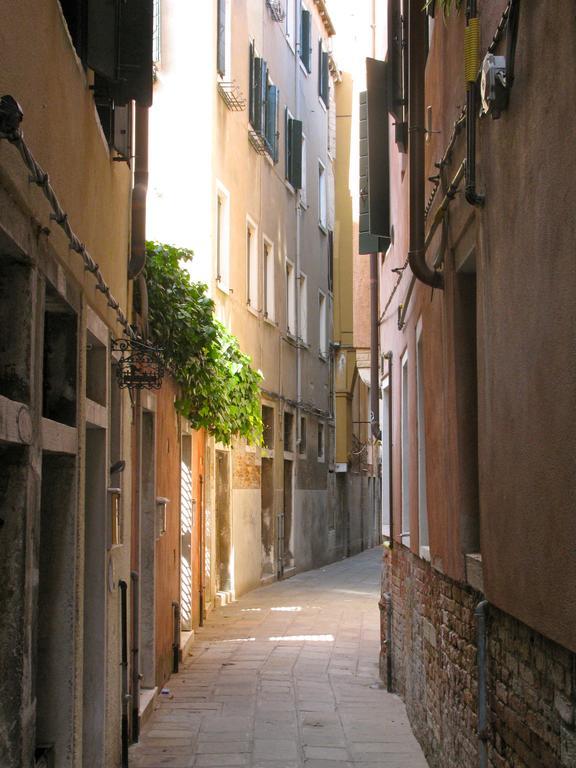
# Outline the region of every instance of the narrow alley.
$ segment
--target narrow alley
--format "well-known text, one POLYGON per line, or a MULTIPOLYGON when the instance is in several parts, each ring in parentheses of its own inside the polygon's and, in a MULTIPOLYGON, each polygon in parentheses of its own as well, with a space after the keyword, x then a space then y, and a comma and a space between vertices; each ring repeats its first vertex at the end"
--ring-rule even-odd
POLYGON ((427 764, 411 731, 402 700, 380 688, 378 681, 379 629, 378 601, 382 550, 378 547, 351 558, 254 591, 210 615, 206 626, 200 629, 179 674, 171 677, 149 721, 145 724, 139 743, 132 747, 130 763, 133 768, 247 766, 254 768, 343 768, 347 766, 381 768, 424 768, 427 764))

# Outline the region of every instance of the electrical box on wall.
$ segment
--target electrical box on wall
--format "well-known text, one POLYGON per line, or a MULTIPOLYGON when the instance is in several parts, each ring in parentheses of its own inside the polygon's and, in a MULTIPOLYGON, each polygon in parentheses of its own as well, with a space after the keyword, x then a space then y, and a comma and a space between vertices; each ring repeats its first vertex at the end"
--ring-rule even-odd
POLYGON ((506 64, 506 58, 503 56, 498 56, 488 53, 485 57, 482 64, 480 90, 482 107, 481 108, 481 115, 491 114, 494 120, 499 118, 502 111, 506 109, 508 102, 507 69, 506 64))

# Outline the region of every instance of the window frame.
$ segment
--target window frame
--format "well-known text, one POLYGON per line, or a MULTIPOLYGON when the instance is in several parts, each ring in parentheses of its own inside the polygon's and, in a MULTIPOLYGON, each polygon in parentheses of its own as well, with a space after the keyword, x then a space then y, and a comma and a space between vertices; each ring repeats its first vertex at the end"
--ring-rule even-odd
POLYGON ((303 344, 308 345, 308 279, 306 273, 300 272, 298 279, 298 338, 303 344))
POLYGON ((425 420, 424 385, 423 371, 422 319, 420 316, 416 326, 416 361, 417 427, 418 459, 418 514, 419 548, 420 556, 430 560, 429 537, 429 526, 427 502, 425 420))
POLYGON ((215 251, 216 283, 218 288, 225 293, 229 292, 230 286, 230 193, 222 183, 217 180, 216 185, 216 234, 215 251), (218 201, 222 201, 224 205, 220 207, 218 201))
POLYGON ((295 300, 296 292, 295 279, 296 275, 295 270, 295 265, 290 259, 285 258, 285 269, 286 289, 285 293, 286 299, 286 331, 288 335, 295 339, 297 334, 296 321, 296 313, 295 300))
POLYGON ((326 459, 326 434, 325 423, 319 420, 317 423, 317 461, 320 463, 324 463, 326 459))
POLYGON ((401 357, 401 385, 400 389, 401 399, 401 423, 400 427, 401 447, 401 529, 399 537, 402 543, 409 547, 411 530, 410 521, 410 424, 409 401, 409 360, 408 347, 401 357))
POLYGON ((318 159, 318 226, 326 235, 328 231, 327 226, 327 192, 326 171, 326 167, 322 160, 318 159))
POLYGON ((326 360, 328 356, 328 340, 327 317, 327 296, 325 292, 319 289, 318 294, 318 305, 319 339, 319 355, 321 359, 326 360))
POLYGON ((259 272, 258 226, 250 216, 246 216, 246 227, 245 231, 246 235, 246 302, 249 310, 259 315, 260 310, 259 287, 260 287, 259 272))
POLYGON ((273 242, 265 236, 263 236, 263 261, 262 265, 263 305, 262 309, 264 319, 275 324, 276 314, 275 289, 275 251, 273 242))

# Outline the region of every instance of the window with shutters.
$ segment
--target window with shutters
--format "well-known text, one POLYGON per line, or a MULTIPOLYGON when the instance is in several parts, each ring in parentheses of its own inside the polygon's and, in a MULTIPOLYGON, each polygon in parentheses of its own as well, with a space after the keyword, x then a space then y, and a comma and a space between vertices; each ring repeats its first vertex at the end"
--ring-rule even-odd
POLYGON ((307 146, 306 137, 302 134, 301 159, 301 179, 300 202, 303 207, 307 207, 308 202, 307 201, 307 146))
POLYGON ((317 458, 319 462, 325 462, 325 441, 324 437, 325 431, 325 426, 323 422, 318 422, 317 427, 317 458))
POLYGON ((293 52, 296 46, 296 0, 286 0, 285 32, 286 39, 293 52))
POLYGON ((300 10, 299 58, 307 73, 311 73, 312 67, 312 16, 303 3, 300 10))
POLYGON ((320 38, 318 45, 318 90, 320 99, 324 106, 328 109, 329 103, 329 55, 324 49, 322 40, 320 38))
POLYGON ((326 186, 326 172, 324 164, 320 161, 318 161, 318 219, 319 225, 323 231, 327 232, 327 209, 326 186))
MULTIPOLYGON (((153 38, 154 0, 62 0, 61 9, 75 49, 85 68, 92 70, 95 74, 93 92, 96 106, 104 132, 110 146, 114 147, 126 118, 125 112, 116 114, 117 108, 126 107, 133 101, 144 107, 151 107, 153 79, 153 38), (119 130, 116 122, 120 123, 119 130)), ((127 151, 125 159, 129 159, 131 153, 127 151)))
POLYGON ((264 253, 263 266, 263 313, 265 318, 273 322, 275 319, 275 295, 274 272, 274 248, 272 243, 268 240, 264 238, 263 255, 264 253))
POLYGON ((231 77, 231 69, 230 65, 231 55, 231 13, 230 0, 217 0, 217 50, 216 48, 217 60, 216 62, 218 75, 225 81, 230 81, 231 77))
POLYGON ((253 42, 251 42, 249 52, 249 120, 251 128, 251 142, 257 151, 268 154, 275 164, 278 160, 278 125, 279 91, 270 78, 267 62, 257 54, 253 42))
POLYGON ((299 339, 306 345, 308 341, 308 306, 307 283, 307 276, 301 272, 298 279, 299 309, 299 339))
POLYGON ((295 273, 294 266, 288 259, 286 262, 286 325, 288 334, 296 337, 296 324, 295 301, 295 273))
POLYGON ((326 300, 325 294, 320 290, 318 295, 319 323, 319 352, 322 358, 327 358, 327 323, 326 300))
POLYGON ((259 281, 258 256, 257 227, 251 219, 247 219, 246 232, 246 254, 247 276, 247 303, 254 311, 259 312, 259 301, 258 297, 259 281))
POLYGON ((285 175, 286 179, 294 189, 302 189, 302 145, 303 141, 302 130, 302 121, 296 120, 286 107, 285 114, 285 175))
POLYGON ((217 183, 216 210, 216 278, 218 287, 222 290, 228 291, 229 285, 229 238, 230 204, 229 193, 221 184, 217 183))

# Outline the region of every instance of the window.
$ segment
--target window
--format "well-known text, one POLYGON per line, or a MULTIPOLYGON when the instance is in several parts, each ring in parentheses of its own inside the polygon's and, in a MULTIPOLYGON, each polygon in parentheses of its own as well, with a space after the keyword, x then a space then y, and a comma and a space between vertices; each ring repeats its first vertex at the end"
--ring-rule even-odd
POLYGON ((278 88, 271 82, 266 61, 257 55, 253 44, 251 41, 249 55, 249 120, 256 138, 261 138, 258 147, 262 146, 275 163, 278 159, 278 115, 279 93, 278 88))
POLYGON ((389 380, 385 379, 382 388, 381 411, 381 417, 380 422, 382 426, 382 533, 385 537, 390 535, 390 458, 392 447, 390 441, 390 391, 389 380))
POLYGON ((285 115, 285 175, 287 180, 295 190, 302 188, 302 145, 303 141, 302 132, 302 122, 293 118, 290 112, 286 108, 285 115))
POLYGON ((307 145, 306 138, 303 134, 302 138, 301 151, 301 178, 300 201, 303 207, 307 207, 307 145))
POLYGON ((317 437, 317 455, 318 461, 325 461, 325 449, 324 430, 325 426, 322 422, 318 422, 317 437))
POLYGON ((324 230, 326 230, 327 223, 326 219, 327 215, 326 184, 326 174, 325 167, 321 161, 319 161, 318 166, 318 213, 319 226, 324 230))
POLYGON ((286 314, 287 332, 294 336, 296 335, 295 318, 295 275, 293 263, 286 261, 286 314))
POLYGON ((406 351, 402 357, 401 370, 401 457, 402 463, 401 484, 402 506, 402 540, 408 547, 410 543, 410 508, 409 504, 410 494, 410 488, 409 484, 410 474, 409 426, 408 377, 408 352, 406 351))
POLYGON ((153 0, 153 43, 152 47, 153 49, 152 58, 155 65, 159 64, 161 56, 161 27, 160 4, 160 0, 153 0))
POLYGON ((318 88, 319 96, 326 108, 329 106, 329 54, 324 51, 322 40, 319 40, 318 49, 318 65, 319 63, 318 88))
POLYGON ((257 229, 255 225, 251 220, 247 220, 246 233, 246 254, 247 276, 247 303, 254 311, 259 311, 259 301, 258 297, 259 281, 257 229))
POLYGON ((327 269, 328 281, 328 290, 333 294, 334 282, 333 253, 334 245, 334 241, 333 232, 330 230, 328 233, 328 249, 327 253, 328 261, 327 269))
POLYGON ((300 21, 299 55, 302 63, 309 74, 311 71, 312 53, 311 42, 311 14, 303 5, 301 6, 300 21))
POLYGON ((419 541, 420 553, 426 555, 429 544, 428 529, 426 471, 425 428, 424 394, 423 369, 422 322, 420 318, 417 325, 416 335, 417 345, 416 370, 417 384, 417 417, 418 423, 417 427, 418 447, 418 506, 419 528, 419 541))
POLYGON ((294 417, 292 413, 285 411, 284 414, 284 452, 293 452, 293 441, 294 421, 294 417))
POLYGON ((323 292, 319 291, 319 352, 322 357, 327 357, 327 338, 326 297, 323 292))
POLYGON ((274 410, 271 406, 262 405, 263 438, 263 444, 266 449, 274 449, 274 410))
POLYGON ((231 17, 230 0, 217 0, 217 72, 222 78, 230 80, 230 62, 231 52, 230 48, 231 40, 231 17))
POLYGON ((296 0, 286 0, 285 34, 288 42, 292 49, 295 50, 296 28, 296 0))
POLYGON ((307 330, 307 308, 307 276, 301 273, 299 277, 298 293, 299 295, 299 335, 302 342, 307 343, 308 339, 307 330))
POLYGON ((306 417, 301 415, 300 420, 300 430, 299 447, 299 451, 300 455, 305 455, 307 451, 306 428, 306 417))
POLYGON ((275 319, 275 297, 274 274, 274 252, 272 244, 268 241, 264 240, 263 286, 263 307, 264 317, 272 321, 275 319))
POLYGON ((229 285, 229 193, 219 183, 217 186, 216 225, 216 279, 220 288, 227 290, 229 285))

